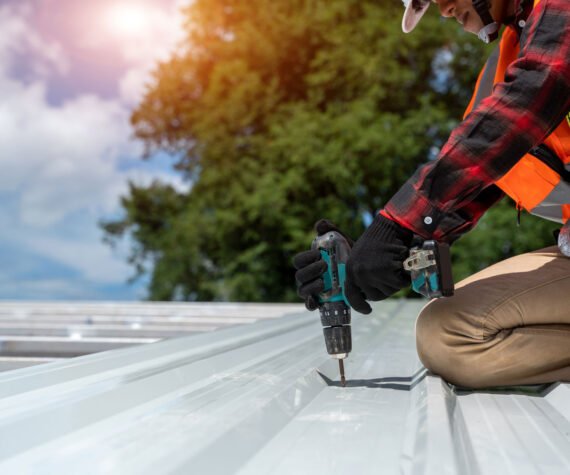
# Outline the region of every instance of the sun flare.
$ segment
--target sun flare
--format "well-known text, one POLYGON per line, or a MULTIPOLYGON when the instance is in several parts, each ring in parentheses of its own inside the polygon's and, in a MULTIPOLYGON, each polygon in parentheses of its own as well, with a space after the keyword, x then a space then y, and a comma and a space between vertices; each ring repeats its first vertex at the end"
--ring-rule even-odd
POLYGON ((124 3, 115 5, 108 10, 106 19, 108 26, 112 33, 128 36, 135 36, 144 32, 147 28, 150 22, 150 14, 148 10, 142 6, 130 3, 124 3))

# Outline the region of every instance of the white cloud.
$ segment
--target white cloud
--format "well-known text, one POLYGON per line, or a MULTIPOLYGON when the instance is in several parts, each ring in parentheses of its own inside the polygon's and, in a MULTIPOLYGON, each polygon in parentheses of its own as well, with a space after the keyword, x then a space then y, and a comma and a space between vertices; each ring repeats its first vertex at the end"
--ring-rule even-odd
POLYGON ((148 68, 144 67, 133 67, 122 76, 119 81, 119 90, 122 101, 128 104, 137 104, 140 100, 144 93, 147 82, 148 82, 149 74, 148 68))
MULTIPOLYGON (((0 6, 0 170, 0 195, 10 197, 11 208, 3 210, 5 231, 0 235, 0 241, 15 243, 77 271, 87 280, 96 283, 120 283, 133 273, 123 256, 119 256, 101 242, 101 232, 96 226, 100 218, 118 211, 119 197, 126 192, 128 178, 145 185, 155 178, 171 183, 179 189, 187 188, 179 177, 163 172, 158 174, 136 168, 120 171, 125 160, 135 162, 141 154, 140 145, 128 140, 132 133, 128 121, 129 113, 128 106, 138 99, 142 86, 157 55, 165 53, 150 38, 136 51, 135 45, 125 46, 124 56, 133 64, 121 81, 122 98, 107 100, 94 95, 79 95, 58 106, 51 105, 46 98, 46 79, 49 75, 66 73, 69 62, 61 45, 40 36, 30 24, 31 8, 23 2, 16 7, 0 6), (12 76, 14 57, 25 53, 36 76, 32 82, 25 83, 12 76)), ((157 14, 157 29, 152 35, 165 34, 168 21, 157 14)), ((0 269, 0 280, 9 280, 8 269, 0 269)))
MULTIPOLYGON (((63 278, 47 278, 39 280, 35 279, 19 279, 17 282, 0 274, 0 296, 9 300, 71 300, 97 300, 104 299, 108 300, 105 290, 99 286, 83 281, 72 280, 63 278)), ((125 296, 130 300, 145 298, 141 288, 138 286, 130 289, 126 295, 124 293, 118 296, 120 300, 125 300, 125 296)), ((117 300, 117 296, 113 296, 112 300, 117 300)))
POLYGON ((13 62, 16 54, 25 54, 34 57, 33 69, 37 74, 42 76, 48 73, 50 69, 60 73, 65 73, 69 68, 69 64, 63 50, 62 46, 56 42, 47 40, 39 35, 29 24, 27 20, 31 13, 31 7, 29 3, 22 2, 14 5, 0 5, 0 71, 4 76, 13 66, 13 62))
POLYGON ((13 82, 2 91, 9 91, 8 96, 0 92, 0 166, 4 172, 0 177, 0 191, 18 192, 20 197, 20 217, 23 224, 40 227, 54 225, 68 213, 80 208, 96 211, 108 211, 114 204, 109 200, 117 197, 108 196, 109 187, 117 191, 117 182, 125 180, 115 169, 120 154, 138 154, 136 147, 125 140, 129 135, 127 112, 114 102, 102 100, 94 96, 82 96, 66 103, 60 107, 50 107, 45 98, 45 87, 40 82, 27 86, 13 82))
POLYGON ((39 280, 21 280, 15 281, 5 276, 0 275, 0 293, 7 296, 16 301, 24 296, 24 299, 41 299, 49 300, 56 296, 60 296, 65 299, 86 299, 93 298, 92 290, 87 288, 83 285, 68 281, 70 280, 59 278, 50 278, 39 280))
POLYGON ((94 227, 86 232, 83 239, 60 237, 32 236, 24 238, 23 242, 32 251, 79 271, 86 280, 96 283, 122 283, 132 274, 132 270, 126 268, 123 262, 114 256, 112 250, 107 246, 93 244, 97 241, 96 236, 88 236, 96 231, 94 227))

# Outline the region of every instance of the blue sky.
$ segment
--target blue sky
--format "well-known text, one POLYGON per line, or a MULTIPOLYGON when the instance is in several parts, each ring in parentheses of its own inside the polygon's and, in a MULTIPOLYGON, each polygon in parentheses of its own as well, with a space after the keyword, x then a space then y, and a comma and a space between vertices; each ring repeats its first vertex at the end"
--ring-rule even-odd
POLYGON ((115 250, 102 242, 102 234, 97 222, 120 214, 119 201, 130 179, 141 185, 157 178, 184 190, 188 186, 171 170, 171 158, 162 154, 147 162, 140 160, 142 145, 133 140, 128 118, 139 100, 158 60, 167 58, 182 38, 180 6, 188 2, 177 0, 0 0, 0 299, 32 299, 137 300, 145 297, 145 282, 126 283, 133 271, 126 263, 130 243, 124 242, 115 250))

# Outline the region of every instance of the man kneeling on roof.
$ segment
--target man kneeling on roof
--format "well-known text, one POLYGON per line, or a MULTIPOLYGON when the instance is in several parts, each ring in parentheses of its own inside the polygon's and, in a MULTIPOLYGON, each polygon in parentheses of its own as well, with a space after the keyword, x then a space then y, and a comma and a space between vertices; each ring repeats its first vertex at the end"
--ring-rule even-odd
MULTIPOLYGON (((464 28, 486 42, 497 40, 500 27, 504 25, 499 46, 487 61, 479 76, 474 94, 463 121, 454 129, 437 159, 419 168, 378 214, 354 245, 347 266, 346 296, 355 310, 365 314, 372 312, 368 301, 380 301, 410 284, 410 276, 402 267, 414 236, 451 243, 474 227, 483 214, 506 194, 516 201, 517 208, 563 224, 557 245, 514 257, 491 266, 458 283, 453 297, 431 300, 420 313, 416 323, 417 351, 424 366, 453 384, 474 388, 570 381, 570 221, 570 18, 570 0, 434 0, 443 16, 456 19, 464 28)), ((318 251, 307 251, 296 256, 298 292, 310 309, 315 309, 315 297, 322 289, 322 265, 318 251)), ((430 5, 429 0, 405 0, 406 7, 402 24, 405 33, 413 30, 430 5)))

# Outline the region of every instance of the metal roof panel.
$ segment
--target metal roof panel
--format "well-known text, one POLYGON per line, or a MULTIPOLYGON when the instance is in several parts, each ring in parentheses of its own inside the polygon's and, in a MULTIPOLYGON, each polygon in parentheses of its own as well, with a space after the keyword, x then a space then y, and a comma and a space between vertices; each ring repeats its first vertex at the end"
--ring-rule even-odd
POLYGON ((570 470, 570 385, 564 384, 496 391, 462 391, 424 371, 415 353, 414 321, 422 302, 389 301, 377 305, 372 316, 353 316, 353 351, 346 362, 347 388, 338 385, 338 364, 326 355, 318 316, 306 312, 142 346, 106 352, 0 374, 0 473, 206 473, 279 474, 300 473, 333 474, 348 473, 480 473, 567 474, 570 470))

